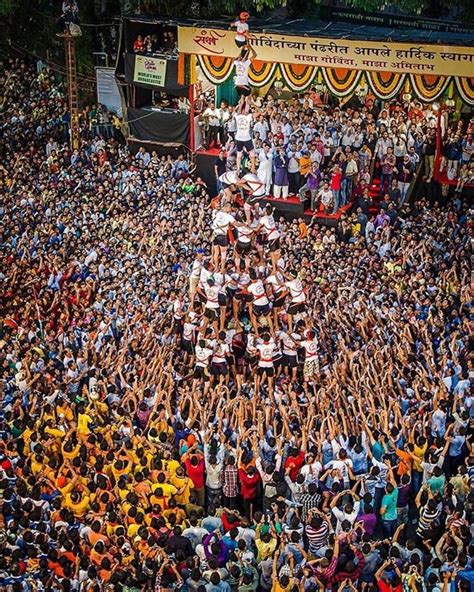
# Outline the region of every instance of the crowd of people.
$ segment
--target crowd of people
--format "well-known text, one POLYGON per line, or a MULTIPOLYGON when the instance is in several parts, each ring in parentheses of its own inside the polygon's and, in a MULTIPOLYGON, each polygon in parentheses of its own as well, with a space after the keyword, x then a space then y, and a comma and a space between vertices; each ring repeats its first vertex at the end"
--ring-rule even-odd
POLYGON ((170 27, 164 29, 160 34, 156 33, 144 34, 145 33, 138 34, 134 40, 131 48, 133 53, 141 55, 166 55, 169 57, 176 57, 177 59, 178 54, 176 34, 175 32, 176 28, 170 27))
MULTIPOLYGON (((406 203, 393 167, 423 156, 426 176, 432 176, 430 109, 413 104, 408 110, 316 109, 309 97, 285 103, 273 99, 238 113, 253 121, 253 145, 241 143, 230 168, 231 152, 218 172, 222 192, 214 199, 185 157, 162 156, 142 148, 133 154, 113 136, 106 138, 85 127, 80 150, 70 152, 65 137, 65 101, 52 76, 38 75, 33 66, 10 59, 0 71, 0 187, 0 268, 2 317, 0 331, 0 588, 8 592, 46 590, 87 592, 180 590, 192 592, 443 591, 470 590, 474 582, 472 532, 474 460, 470 438, 474 409, 470 388, 469 329, 469 209, 461 191, 441 205, 423 200, 406 203), (330 190, 336 168, 358 161, 352 178, 340 176, 354 202, 354 214, 342 216, 335 228, 278 217, 255 195, 260 165, 254 150, 276 150, 289 167, 291 151, 332 177, 322 183, 330 190), (383 198, 374 213, 360 156, 368 151, 380 160, 383 198)), ((289 170, 297 191, 301 191, 303 172, 289 170)))
MULTIPOLYGON (((395 101, 387 108, 379 109, 370 97, 361 105, 344 108, 321 103, 317 93, 308 93, 286 99, 269 96, 251 102, 249 108, 252 117, 249 137, 252 141, 251 148, 258 163, 257 174, 266 187, 266 194, 285 199, 290 195, 298 195, 302 201, 308 200, 313 210, 323 209, 328 213, 334 213, 354 199, 356 180, 364 180, 367 186, 374 175, 380 179, 382 192, 386 193, 392 186, 392 180, 400 191, 397 206, 403 206, 420 162, 424 161, 427 183, 433 179, 436 136, 437 114, 429 105, 423 107, 417 100, 407 106, 395 101)), ((223 100, 218 107, 212 99, 202 106, 201 125, 204 145, 209 148, 218 147, 227 159, 235 157, 239 150, 239 131, 237 125, 236 108, 223 100)))

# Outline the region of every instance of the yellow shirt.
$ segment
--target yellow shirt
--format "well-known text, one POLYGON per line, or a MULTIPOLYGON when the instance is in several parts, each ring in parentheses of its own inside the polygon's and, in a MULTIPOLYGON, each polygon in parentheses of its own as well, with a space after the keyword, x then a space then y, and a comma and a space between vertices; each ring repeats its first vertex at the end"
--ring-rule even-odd
POLYGON ((273 538, 267 543, 260 539, 256 540, 256 547, 258 552, 257 557, 257 562, 261 562, 271 556, 276 548, 277 544, 277 539, 273 538))
POLYGON ((78 454, 80 449, 80 445, 78 443, 72 450, 68 452, 64 450, 64 445, 62 448, 62 453, 64 458, 67 459, 71 459, 75 458, 78 454))
POLYGON ((190 493, 192 488, 192 484, 191 480, 187 477, 180 477, 175 475, 170 478, 171 483, 180 491, 184 486, 183 492, 175 495, 176 502, 181 505, 185 505, 189 503, 190 493))
POLYGON ((65 437, 66 433, 62 430, 50 427, 46 427, 44 431, 45 433, 50 435, 54 437, 54 438, 61 439, 65 437))
POLYGON ((158 488, 162 488, 163 496, 168 498, 176 494, 178 490, 177 489, 174 485, 167 483, 156 483, 152 485, 152 491, 155 492, 158 488))
POLYGON ((66 494, 64 501, 64 507, 68 508, 73 512, 75 516, 80 518, 84 516, 88 509, 90 501, 90 497, 86 495, 80 501, 76 503, 71 499, 71 494, 66 494))
POLYGON ((427 448, 427 443, 425 443, 423 447, 420 447, 416 444, 414 444, 414 449, 413 453, 415 458, 413 460, 413 467, 415 471, 422 472, 422 469, 423 470, 420 463, 423 461, 427 448))
POLYGON ((90 433, 89 425, 93 422, 92 418, 87 414, 83 413, 78 415, 78 421, 77 432, 82 435, 89 435, 90 433))

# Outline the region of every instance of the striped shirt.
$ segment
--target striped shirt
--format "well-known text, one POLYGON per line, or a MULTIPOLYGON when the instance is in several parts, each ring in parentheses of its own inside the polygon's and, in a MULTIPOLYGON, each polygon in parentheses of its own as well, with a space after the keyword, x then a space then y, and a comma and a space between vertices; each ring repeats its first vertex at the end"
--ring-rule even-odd
POLYGON ((441 513, 441 506, 439 505, 434 509, 436 510, 431 510, 427 504, 420 511, 419 523, 417 529, 417 534, 421 535, 425 531, 430 529, 435 521, 437 520, 441 513))
POLYGON ((326 545, 329 533, 329 527, 327 522, 323 520, 323 522, 319 528, 315 529, 308 524, 305 528, 305 532, 308 540, 308 549, 311 554, 315 554, 321 548, 326 545))

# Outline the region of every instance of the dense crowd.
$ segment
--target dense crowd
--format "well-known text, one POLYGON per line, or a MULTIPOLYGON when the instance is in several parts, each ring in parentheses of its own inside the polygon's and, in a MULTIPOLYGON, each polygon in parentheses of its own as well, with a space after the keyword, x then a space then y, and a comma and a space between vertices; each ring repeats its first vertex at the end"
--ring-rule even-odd
MULTIPOLYGON (((81 148, 71 153, 65 141, 65 100, 51 75, 37 74, 32 66, 11 60, 0 71, 0 183, 2 190, 0 233, 1 324, 0 329, 0 586, 2 590, 146 591, 179 590, 198 592, 401 590, 436 592, 470 590, 474 582, 472 532, 474 461, 469 435, 474 415, 469 366, 469 210, 461 191, 442 208, 423 200, 404 204, 398 182, 384 171, 384 197, 375 212, 359 167, 352 178, 354 212, 331 229, 300 220, 275 219, 272 209, 254 197, 258 179, 223 168, 220 197, 213 200, 185 157, 161 157, 142 148, 134 155, 113 136, 105 138, 85 124, 81 148)), ((370 114, 371 153, 392 156, 384 134, 396 150, 400 125, 417 145, 432 141, 426 107, 421 115, 411 112, 370 114)), ((332 117, 356 129, 369 110, 331 112, 296 133, 295 148, 315 153, 332 117)), ((267 103, 257 108, 281 120, 268 135, 281 136, 284 153, 301 114, 296 104, 267 103)), ((355 160, 353 139, 332 155, 327 162, 355 160)), ((430 167, 431 153, 421 152, 430 167)))
MULTIPOLYGON (((394 184, 400 191, 397 203, 403 206, 420 161, 424 161, 427 182, 432 182, 436 141, 437 114, 430 105, 423 107, 417 100, 407 106, 394 100, 387 108, 379 109, 369 96, 362 105, 343 108, 322 103, 317 92, 288 99, 283 99, 269 95, 264 100, 258 99, 252 105, 253 119, 251 133, 254 149, 259 161, 257 174, 265 185, 267 194, 285 198, 292 194, 299 195, 301 200, 310 199, 312 209, 323 208, 329 213, 334 212, 352 200, 356 186, 355 180, 365 180, 367 186, 374 173, 381 182, 381 189, 385 194, 394 184), (324 194, 324 180, 329 184, 324 194)), ((218 107, 211 99, 202 109, 201 122, 204 146, 221 146, 227 158, 234 156, 238 150, 235 139, 238 134, 235 108, 224 101, 218 107)), ((471 150, 472 141, 465 153, 471 150)))

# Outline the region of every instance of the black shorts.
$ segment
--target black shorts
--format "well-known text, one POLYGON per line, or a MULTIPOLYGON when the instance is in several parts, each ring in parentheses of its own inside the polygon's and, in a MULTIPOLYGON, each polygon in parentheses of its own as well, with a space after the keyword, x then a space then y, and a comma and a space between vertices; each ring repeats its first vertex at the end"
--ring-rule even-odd
POLYGON ((235 39, 235 43, 237 47, 241 48, 247 45, 247 40, 242 41, 237 39, 235 39))
POLYGON ((249 301, 250 303, 253 299, 252 295, 246 292, 242 291, 238 291, 235 295, 236 300, 248 303, 249 301))
POLYGON ((279 308, 283 307, 284 304, 286 299, 286 295, 281 295, 283 296, 278 295, 277 296, 273 302, 273 308, 279 308))
POLYGON ((257 375, 261 376, 265 375, 269 377, 273 377, 275 373, 273 366, 271 367, 266 367, 258 366, 257 371, 257 375))
POLYGON ((252 248, 251 242, 243 242, 239 240, 238 240, 235 247, 238 254, 248 254, 251 250, 251 246, 252 248))
POLYGON ((223 235, 218 235, 214 237, 214 239, 213 244, 223 248, 228 247, 229 243, 229 239, 227 234, 223 235))
POLYGON ((213 363, 210 368, 210 372, 212 376, 226 376, 228 373, 228 367, 227 363, 213 363))
POLYGON ((209 374, 207 368, 200 366, 196 366, 194 370, 193 377, 193 378, 198 379, 202 379, 206 382, 209 381, 209 374))
POLYGON ((227 295, 230 301, 234 298, 237 292, 237 290, 236 288, 232 288, 228 286, 226 288, 227 295))
POLYGON ((236 140, 236 144, 237 152, 242 152, 244 148, 249 152, 254 150, 253 140, 242 141, 240 140, 236 140))
POLYGON ((219 306, 221 306, 223 307, 227 305, 227 295, 223 293, 219 293, 218 296, 218 300, 219 306))
POLYGON ((205 316, 208 320, 212 322, 217 320, 218 318, 218 310, 217 310, 213 308, 205 308, 205 316))
POLYGON ((270 252, 275 252, 279 250, 280 248, 280 238, 275 238, 277 239, 270 240, 268 241, 268 245, 270 252))
POLYGON ((194 345, 191 341, 184 339, 182 341, 182 347, 184 351, 190 355, 194 355, 194 345))
POLYGON ((277 353, 273 358, 273 363, 275 368, 276 367, 280 365, 283 361, 283 357, 281 353, 277 353))
POLYGON ((268 304, 264 304, 266 305, 254 305, 253 307, 253 311, 256 316, 266 316, 270 313, 270 308, 268 304))
POLYGON ((247 197, 246 201, 250 206, 254 206, 260 202, 265 196, 266 195, 254 196, 256 195, 252 195, 247 197))
POLYGON ((250 96, 251 92, 251 89, 247 86, 236 86, 236 90, 239 96, 250 96))
POLYGON ((173 320, 173 324, 172 333, 175 334, 179 335, 182 334, 183 328, 183 320, 174 318, 173 320))
POLYGON ((256 238, 256 240, 257 244, 263 246, 267 243, 267 239, 266 235, 262 234, 258 234, 256 238))
POLYGON ((288 308, 287 312, 291 315, 295 315, 304 311, 305 307, 305 303, 303 302, 301 303, 291 303, 288 308))
POLYGON ((294 368, 298 367, 298 359, 297 355, 291 355, 283 354, 283 365, 286 367, 290 368, 294 368))

